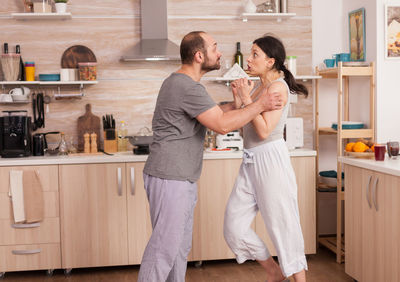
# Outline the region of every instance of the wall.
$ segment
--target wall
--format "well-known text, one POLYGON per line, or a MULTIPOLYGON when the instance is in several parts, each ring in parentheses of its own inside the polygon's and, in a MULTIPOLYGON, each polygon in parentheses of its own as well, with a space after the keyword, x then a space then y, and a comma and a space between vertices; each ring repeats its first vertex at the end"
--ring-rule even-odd
POLYGON ((399 86, 397 82, 399 81, 399 59, 390 60, 385 58, 385 4, 389 3, 396 5, 400 5, 400 0, 390 1, 382 1, 376 0, 376 23, 377 51, 376 58, 377 56, 377 111, 377 142, 386 142, 390 140, 400 141, 400 131, 397 122, 400 118, 400 112, 398 106, 400 103, 400 96, 398 92, 399 86))
MULTIPOLYGON (((140 40, 140 0, 120 0, 117 6, 113 0, 89 0, 85 1, 69 0, 68 9, 73 15, 72 20, 58 21, 39 20, 35 21, 16 21, 10 17, 11 12, 23 12, 22 1, 4 1, 0 7, 0 22, 2 29, 0 44, 8 41, 11 51, 17 43, 21 45, 23 60, 35 61, 38 73, 58 73, 60 68, 60 59, 65 49, 73 45, 85 45, 95 53, 98 63, 98 76, 99 84, 85 88, 85 95, 82 99, 62 100, 52 100, 49 106, 51 111, 46 114, 46 128, 40 131, 61 130, 76 140, 76 122, 79 116, 84 115, 85 103, 91 103, 94 115, 100 115, 113 113, 117 120, 126 120, 129 133, 134 134, 143 126, 151 127, 151 120, 158 91, 163 80, 172 72, 178 69, 180 62, 139 62, 123 63, 119 61, 122 54, 140 40)), ((282 39, 289 55, 297 55, 298 74, 311 74, 312 42, 311 0, 289 1, 289 12, 297 12, 297 17, 279 22, 268 20, 243 22, 237 18, 241 9, 242 1, 230 1, 226 0, 216 1, 208 0, 198 1, 168 0, 168 24, 169 38, 178 45, 183 35, 193 30, 204 30, 210 33, 217 41, 226 61, 231 62, 235 49, 235 42, 241 40, 244 57, 248 56, 252 40, 268 32, 272 32, 282 39), (217 19, 195 17, 218 16, 217 19)), ((305 124, 305 141, 306 147, 312 148, 312 103, 313 99, 312 94, 307 99, 301 98, 294 108, 295 116, 303 116, 305 124)), ((219 83, 203 80, 204 84, 212 97, 218 102, 232 99, 229 88, 219 83)), ((27 109, 31 115, 31 105, 23 106, 15 105, 11 106, 2 104, 0 110, 27 109)), ((57 90, 54 86, 40 89, 51 96, 57 90)), ((78 92, 77 88, 69 87, 64 92, 78 92)), ((223 74, 222 70, 206 76, 217 76, 223 74)), ((264 1, 253 1, 258 4, 264 1)))

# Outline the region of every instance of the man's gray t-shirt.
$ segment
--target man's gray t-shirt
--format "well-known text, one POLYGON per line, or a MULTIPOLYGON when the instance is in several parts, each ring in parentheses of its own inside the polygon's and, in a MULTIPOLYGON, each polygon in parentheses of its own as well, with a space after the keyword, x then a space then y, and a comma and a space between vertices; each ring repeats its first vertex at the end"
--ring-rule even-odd
POLYGON ((144 173, 157 177, 165 179, 195 182, 199 179, 201 172, 203 157, 203 145, 206 128, 197 121, 196 117, 203 112, 215 106, 216 104, 207 93, 205 87, 188 76, 181 73, 172 73, 163 83, 160 89, 152 122, 153 136, 153 142, 150 146, 150 153, 144 168, 144 173))

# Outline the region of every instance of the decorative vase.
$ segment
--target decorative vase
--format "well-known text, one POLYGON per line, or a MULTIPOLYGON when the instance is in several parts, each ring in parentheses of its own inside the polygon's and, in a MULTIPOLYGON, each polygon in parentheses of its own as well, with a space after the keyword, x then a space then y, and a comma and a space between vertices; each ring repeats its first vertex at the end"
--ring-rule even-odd
POLYGON ((251 1, 253 0, 247 0, 244 6, 244 11, 247 13, 255 13, 257 9, 256 5, 251 1))
POLYGON ((66 3, 55 3, 56 12, 59 13, 66 13, 66 9, 67 5, 66 3))

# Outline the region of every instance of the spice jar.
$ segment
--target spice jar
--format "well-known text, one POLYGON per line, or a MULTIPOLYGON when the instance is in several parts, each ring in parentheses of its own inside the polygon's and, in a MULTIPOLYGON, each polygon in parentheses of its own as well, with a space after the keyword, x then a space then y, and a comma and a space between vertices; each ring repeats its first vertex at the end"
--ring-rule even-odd
POLYGON ((33 62, 25 62, 25 73, 26 81, 34 81, 35 79, 35 63, 33 62))
POLYGON ((297 56, 288 56, 286 57, 287 61, 287 66, 288 70, 292 73, 293 76, 296 76, 296 67, 297 69, 296 62, 297 56))
POLYGON ((78 69, 79 76, 79 80, 87 81, 92 80, 96 80, 97 78, 97 63, 95 62, 80 62, 82 63, 78 63, 79 71, 78 69))

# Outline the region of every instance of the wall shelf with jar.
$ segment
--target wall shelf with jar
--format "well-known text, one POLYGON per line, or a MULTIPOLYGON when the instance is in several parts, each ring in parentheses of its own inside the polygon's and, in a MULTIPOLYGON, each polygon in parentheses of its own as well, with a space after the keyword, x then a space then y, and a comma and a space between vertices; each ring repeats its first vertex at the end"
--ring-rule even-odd
POLYGON ((64 20, 71 19, 72 17, 71 13, 67 12, 65 13, 12 13, 11 16, 13 19, 20 20, 64 20))

